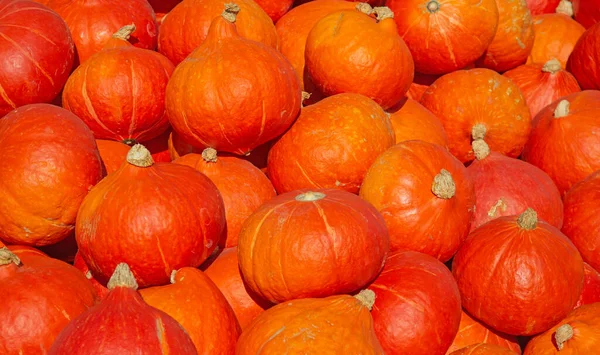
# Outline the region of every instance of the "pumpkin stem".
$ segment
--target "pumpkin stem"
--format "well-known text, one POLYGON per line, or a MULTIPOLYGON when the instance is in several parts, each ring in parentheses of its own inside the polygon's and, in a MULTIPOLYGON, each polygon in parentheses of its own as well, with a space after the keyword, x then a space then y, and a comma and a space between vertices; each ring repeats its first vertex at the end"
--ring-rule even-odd
POLYGON ((570 102, 567 100, 561 100, 556 107, 554 113, 554 118, 560 118, 568 116, 570 111, 570 102))
POLYGON ((130 146, 130 147, 138 143, 137 140, 129 138, 127 139, 125 139, 121 142, 123 143, 130 146))
POLYGON ((433 180, 432 187, 432 192, 439 198, 445 199, 449 199, 455 196, 456 190, 456 186, 454 181, 450 172, 444 169, 441 169, 440 173, 435 176, 433 180))
POLYGON ((139 144, 135 144, 129 151, 127 155, 126 160, 128 163, 133 165, 137 167, 151 167, 154 163, 151 153, 143 145, 139 144))
POLYGON ((112 37, 117 39, 121 39, 125 41, 127 41, 130 37, 132 33, 136 30, 136 26, 132 23, 133 24, 126 25, 113 34, 112 37))
POLYGON ((536 211, 531 208, 527 208, 517 219, 517 223, 519 227, 525 230, 534 230, 537 226, 538 220, 536 211))
POLYGON ((238 5, 234 3, 227 3, 223 6, 225 6, 225 8, 221 15, 224 19, 231 23, 235 23, 236 21, 237 15, 240 11, 240 9, 238 5))
POLYGON ((207 147, 209 148, 204 149, 201 154, 203 159, 207 162, 213 162, 211 163, 217 162, 217 150, 213 149, 215 148, 207 147))
POLYGON ((574 333, 572 326, 568 324, 564 324, 557 328, 557 329, 555 333, 555 340, 559 351, 563 349, 565 343, 573 337, 574 333))
POLYGON ((173 284, 175 283, 175 279, 177 272, 177 270, 173 270, 170 276, 170 283, 173 284))
POLYGON ((555 10, 557 14, 558 13, 564 14, 570 17, 574 16, 573 4, 568 0, 561 0, 555 10))
POLYGON ((129 267, 127 263, 119 263, 115 269, 113 274, 109 280, 107 284, 107 289, 111 290, 117 287, 125 287, 137 290, 138 286, 137 282, 129 267))
POLYGON ((363 289, 365 290, 361 290, 357 295, 353 296, 362 303, 362 305, 369 309, 369 311, 371 311, 374 305, 376 299, 376 295, 375 292, 369 289, 363 289))
POLYGON ((477 160, 481 160, 486 158, 490 153, 490 149, 487 143, 482 139, 477 139, 472 142, 472 148, 475 156, 477 160))
POLYGON ((429 1, 426 6, 427 10, 431 13, 434 13, 438 11, 440 7, 440 5, 438 1, 434 0, 430 1, 429 1))
POLYGON ((374 13, 373 9, 368 3, 364 3, 360 2, 362 3, 357 3, 355 7, 356 9, 357 10, 367 15, 370 15, 374 13))
POLYGON ((487 132, 485 125, 484 125, 480 123, 476 123, 472 128, 472 139, 474 140, 478 140, 478 139, 482 140, 484 139, 487 132))
POLYGON ((327 196, 323 193, 319 192, 306 191, 308 192, 302 193, 300 194, 295 197, 295 200, 300 201, 307 202, 311 202, 323 199, 323 198, 327 196))
POLYGON ((304 101, 309 99, 310 98, 312 94, 305 91, 302 91, 302 95, 301 102, 302 107, 304 107, 304 101))
POLYGON ((5 265, 11 264, 12 263, 16 265, 20 265, 21 263, 20 259, 6 247, 2 247, 4 248, 0 248, 0 266, 5 265))
POLYGON ((393 11, 388 7, 384 6, 382 7, 377 7, 373 8, 373 10, 376 15, 377 22, 379 22, 389 18, 390 19, 394 19, 394 15, 393 11))
POLYGON ((554 74, 562 69, 560 62, 555 58, 554 58, 546 62, 542 68, 542 71, 545 72, 553 74, 554 74))

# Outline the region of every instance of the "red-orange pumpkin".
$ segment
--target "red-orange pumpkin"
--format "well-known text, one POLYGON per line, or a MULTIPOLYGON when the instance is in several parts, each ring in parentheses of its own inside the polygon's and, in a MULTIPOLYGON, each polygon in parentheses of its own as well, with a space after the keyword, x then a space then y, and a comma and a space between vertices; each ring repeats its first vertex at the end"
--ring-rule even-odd
POLYGON ((584 283, 583 290, 578 301, 575 306, 575 308, 585 305, 600 302, 600 273, 593 268, 588 264, 584 262, 584 283))
POLYGON ((173 270, 188 266, 197 267, 210 255, 222 238, 225 222, 223 201, 215 185, 204 175, 189 167, 170 163, 153 163, 150 153, 139 143, 129 150, 126 162, 115 172, 109 175, 93 188, 83 201, 77 218, 76 235, 79 251, 95 278, 105 284, 117 264, 124 261, 129 264, 141 287, 167 284, 173 270))
POLYGON ((314 191, 298 190, 280 195, 265 203, 246 220, 239 236, 238 255, 242 276, 252 290, 271 302, 277 303, 299 298, 320 297, 357 291, 375 278, 381 270, 389 249, 389 239, 384 220, 373 206, 351 193, 334 189, 323 189, 314 191))
POLYGON ((74 59, 74 45, 67 25, 58 15, 43 5, 25 0, 14 1, 10 0, 0 0, 0 10, 2 14, 0 21, 0 57, 4 59, 0 65, 0 118, 15 108, 28 104, 39 103, 50 103, 57 97, 68 78, 74 59))
POLYGON ((492 150, 511 157, 518 157, 528 139, 531 129, 531 116, 524 98, 518 86, 507 78, 489 69, 479 68, 467 70, 461 70, 442 76, 429 87, 422 96, 421 103, 441 120, 449 139, 449 149, 451 153, 464 163, 470 161, 475 157, 471 145, 472 140, 484 138, 492 150))
POLYGON ((586 28, 590 28, 596 23, 600 22, 600 2, 597 0, 571 0, 573 7, 573 12, 575 20, 582 24, 586 28))
POLYGON ((496 0, 482 0, 475 7, 473 1, 466 0, 387 0, 386 5, 394 12, 399 34, 407 44, 412 54, 417 72, 428 74, 442 74, 461 69, 474 62, 483 55, 495 36, 499 21, 499 15, 496 0))
POLYGON ((515 336, 500 333, 492 329, 486 325, 474 319, 467 313, 463 311, 462 313, 458 332, 446 354, 477 344, 486 343, 484 344, 497 345, 509 349, 521 355, 521 349, 515 336))
POLYGON ((549 13, 554 13, 561 0, 526 0, 527 7, 528 7, 532 15, 537 15, 549 13))
POLYGON ((108 293, 108 289, 94 278, 89 268, 81 256, 80 253, 76 253, 74 259, 73 266, 80 270, 89 281, 92 285, 97 295, 98 299, 103 299, 106 295, 108 293))
POLYGON ((459 291, 450 271, 443 263, 428 255, 411 251, 398 251, 390 254, 382 272, 368 288, 376 294, 375 303, 371 313, 376 334, 386 354, 442 354, 450 345, 458 330, 461 316, 461 304, 459 291))
POLYGON ((184 61, 177 67, 167 87, 167 113, 173 129, 186 142, 197 148, 211 147, 218 150, 243 155, 284 133, 295 120, 300 110, 301 93, 299 81, 290 63, 276 50, 254 41, 242 38, 236 30, 237 14, 241 9, 234 4, 226 4, 226 10, 213 21, 205 41, 184 61))
POLYGON ((578 40, 569 58, 567 65, 568 70, 573 74, 578 81, 582 89, 600 90, 600 71, 598 68, 600 65, 600 23, 589 28, 578 40))
POLYGON ((0 159, 2 166, 0 173, 0 238, 9 243, 41 246, 54 244, 64 239, 73 231, 78 210, 82 201, 88 192, 103 176, 101 160, 93 135, 81 120, 71 113, 59 107, 48 104, 34 104, 24 106, 13 111, 0 120, 0 159))
POLYGON ((400 143, 392 147, 378 157, 369 169, 360 190, 360 196, 378 209, 383 216, 389 231, 392 251, 404 249, 418 251, 435 257, 444 262, 451 258, 468 234, 474 210, 475 196, 472 181, 468 178, 465 167, 443 147, 426 142, 413 140, 400 143))
POLYGON ((105 173, 108 174, 115 172, 126 160, 127 154, 131 147, 121 142, 109 140, 105 140, 97 139, 96 142, 102 162, 105 173))
POLYGON ((498 345, 485 343, 480 343, 478 344, 474 344, 464 348, 454 351, 448 355, 516 355, 521 354, 512 350, 498 345))
POLYGON ((395 143, 395 137, 391 122, 387 115, 377 103, 365 96, 358 94, 346 93, 328 97, 313 105, 302 108, 300 116, 290 129, 271 148, 268 160, 268 175, 278 193, 282 193, 304 188, 334 188, 357 193, 367 170, 377 156, 395 143))
POLYGON ((390 115, 390 120, 394 130, 397 143, 410 140, 420 140, 446 147, 448 144, 448 138, 441 122, 437 117, 428 110, 422 106, 419 102, 409 98, 405 98, 395 107, 387 111, 390 115))
POLYGON ((600 168, 600 137, 595 132, 600 129, 600 91, 588 90, 572 94, 555 101, 540 112, 536 117, 533 123, 533 129, 522 155, 524 160, 544 170, 554 181, 561 193, 565 193, 574 184, 582 180, 600 168))
POLYGON ((243 223, 256 209, 276 195, 272 184, 262 171, 249 162, 236 157, 218 156, 216 150, 207 147, 201 154, 191 153, 177 159, 173 163, 189 166, 206 175, 217 187, 223 199, 225 208, 227 237, 221 241, 225 248, 236 246, 238 242, 238 236, 243 223))
POLYGON ((574 245, 556 228, 538 219, 534 210, 528 209, 519 216, 500 217, 476 229, 463 244, 453 259, 452 270, 461 293, 462 305, 471 315, 498 331, 514 335, 533 335, 547 330, 563 318, 573 309, 582 291, 584 276, 583 260, 574 245))

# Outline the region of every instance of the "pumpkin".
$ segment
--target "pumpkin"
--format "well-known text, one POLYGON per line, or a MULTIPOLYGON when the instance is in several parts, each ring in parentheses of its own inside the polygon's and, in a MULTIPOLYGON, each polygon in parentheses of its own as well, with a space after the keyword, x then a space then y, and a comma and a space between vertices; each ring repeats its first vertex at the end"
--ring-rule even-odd
POLYGON ((73 112, 89 126, 96 138, 122 141, 128 144, 153 139, 168 129, 168 120, 165 114, 164 96, 169 79, 174 67, 165 57, 153 51, 134 47, 127 40, 131 34, 138 31, 132 26, 128 26, 113 35, 124 45, 105 49, 92 56, 75 70, 65 85, 62 102, 63 107, 73 112))
POLYGON ((595 171, 600 169, 600 137, 594 132, 600 128, 600 91, 587 90, 566 96, 555 101, 540 112, 534 120, 531 135, 523 151, 522 158, 526 161, 545 171, 553 180, 561 193, 565 193, 574 184, 584 179, 595 171))
POLYGON ((545 63, 555 58, 560 61, 562 69, 566 67, 569 56, 578 40, 585 31, 584 27, 573 19, 567 14, 560 12, 535 16, 533 21, 535 36, 534 43, 529 56, 527 60, 527 64, 538 63, 545 63))
POLYGON ((464 309, 477 319, 498 331, 514 335, 533 335, 547 330, 567 315, 574 307, 582 290, 584 276, 583 261, 574 245, 556 228, 538 219, 535 211, 529 208, 518 216, 500 217, 484 225, 472 232, 454 257, 452 271, 458 284, 464 309))
POLYGON ((500 346, 504 348, 509 349, 521 355, 521 350, 516 337, 500 333, 473 318, 467 313, 463 311, 461 316, 459 328, 458 332, 451 345, 445 354, 450 354, 460 349, 466 348, 472 345, 485 343, 486 344, 500 346))
POLYGON ((428 110, 422 106, 419 102, 409 98, 405 98, 395 107, 387 111, 390 116, 390 120, 394 130, 397 143, 410 140, 420 140, 446 147, 448 144, 448 138, 443 126, 438 118, 428 110))
POLYGON ((62 108, 48 104, 32 104, 17 108, 0 120, 0 159, 2 166, 0 173, 0 239, 8 243, 43 246, 57 243, 66 238, 73 231, 78 210, 82 201, 88 192, 103 176, 101 161, 92 133, 79 118, 62 108))
POLYGON ((292 8, 294 1, 292 0, 256 0, 255 2, 264 10, 274 23, 275 23, 292 8))
POLYGON ((74 45, 68 27, 59 15, 42 5, 31 1, 21 0, 17 1, 5 0, 0 0, 0 8, 3 14, 0 20, 0 27, 2 34, 0 41, 0 56, 4 59, 0 67, 0 118, 17 107, 37 103, 50 103, 57 97, 68 78, 74 61, 74 45))
POLYGON ((231 247, 223 250, 205 269, 205 273, 215 284, 223 294, 231 306, 243 331, 259 314, 272 305, 263 299, 250 289, 243 280, 239 268, 237 247, 231 247))
POLYGON ((388 116, 376 102, 361 94, 345 93, 328 97, 317 103, 303 108, 300 115, 291 128, 274 144, 269 153, 267 169, 269 177, 278 193, 282 193, 304 188, 335 188, 354 193, 358 192, 367 170, 377 156, 395 143, 394 131, 388 116))
POLYGON ((239 233, 243 223, 256 209, 276 195, 272 184, 262 171, 248 161, 235 157, 217 157, 217 151, 211 148, 207 148, 200 154, 191 153, 175 160, 174 163, 189 166, 206 175, 217 187, 223 199, 225 208, 227 236, 223 242, 225 247, 232 247, 237 245, 239 233))
POLYGON ((492 150, 511 157, 518 157, 528 139, 531 129, 531 116, 524 98, 518 86, 507 78, 491 70, 483 68, 461 70, 442 76, 431 85, 425 92, 421 100, 421 104, 428 109, 441 120, 449 139, 449 149, 451 153, 463 162, 468 162, 474 159, 474 153, 471 146, 472 139, 484 138, 492 150))
POLYGON ((600 24, 596 24, 588 29, 578 40, 569 58, 567 65, 568 70, 573 74, 578 81, 582 89, 600 90, 600 71, 597 69, 600 64, 600 24))
POLYGON ((404 249, 418 251, 433 256, 445 263, 450 259, 467 236, 474 210, 475 198, 473 183, 468 177, 465 167, 443 147, 426 142, 413 140, 400 143, 392 147, 379 156, 369 169, 360 190, 360 196, 380 211, 389 230, 392 251, 404 249))
POLYGON ((307 36, 305 54, 307 71, 312 81, 321 93, 327 96, 343 93, 355 93, 362 94, 376 101, 385 110, 397 104, 404 96, 413 80, 414 72, 414 64, 409 49, 398 34, 392 11, 385 7, 371 8, 369 4, 359 3, 354 10, 344 10, 327 15, 316 23, 307 36), (376 18, 370 17, 375 12, 376 18))
POLYGON ((84 199, 77 218, 76 237, 81 255, 93 274, 104 285, 117 264, 123 261, 128 263, 141 287, 168 284, 172 271, 185 266, 197 267, 208 258, 220 241, 224 230, 225 220, 223 201, 217 188, 206 176, 189 167, 170 163, 153 163, 149 150, 138 144, 131 148, 123 165, 96 185, 84 199))
POLYGON ((127 155, 131 147, 123 143, 118 141, 106 140, 97 139, 96 142, 105 172, 108 174, 115 172, 126 160, 127 155))
POLYGON ((575 306, 575 308, 585 305, 600 302, 600 273, 595 270, 588 264, 584 262, 584 283, 583 290, 578 301, 575 306))
POLYGON ((154 50, 157 44, 157 36, 158 28, 153 10, 146 0, 129 0, 124 2, 119 0, 97 0, 93 1, 83 0, 50 0, 47 5, 54 10, 64 19, 70 30, 77 52, 78 60, 81 64, 95 53, 100 51, 113 34, 122 27, 133 23, 138 30, 131 35, 130 41, 137 47, 154 50))
POLYGON ((517 355, 521 353, 514 351, 498 345, 485 343, 480 343, 478 344, 474 344, 464 348, 455 351, 449 354, 452 355, 517 355))
POLYGON ((560 63, 557 59, 553 59, 543 64, 530 64, 522 65, 506 72, 503 75, 513 81, 520 89, 530 110, 531 116, 534 117, 545 107, 561 97, 577 92, 582 91, 578 83, 574 76, 562 68, 560 63))
POLYGON ((582 24, 586 28, 590 28, 596 23, 600 22, 600 3, 596 0, 571 0, 573 8, 574 19, 578 22, 582 24))
POLYGON ((460 296, 456 283, 447 267, 436 259, 428 255, 411 251, 401 251, 391 253, 382 272, 368 288, 375 293, 375 303, 371 313, 373 319, 375 332, 386 354, 442 354, 450 345, 458 330, 461 315, 460 296))
POLYGON ((194 344, 188 335, 177 321, 165 313, 145 303, 137 291, 138 285, 127 264, 119 263, 108 284, 109 292, 99 304, 76 317, 59 335, 49 351, 49 355, 71 354, 76 355, 97 354, 100 348, 103 353, 130 354, 134 353, 145 354, 169 353, 185 355, 197 354, 194 344))
POLYGON ((160 25, 163 18, 177 5, 182 1, 180 0, 148 0, 148 2, 152 7, 155 13, 157 22, 160 25))
POLYGON ((373 291, 365 290, 355 296, 345 295, 336 295, 324 298, 312 298, 296 299, 273 307, 258 316, 241 335, 237 344, 237 355, 252 355, 263 352, 267 354, 281 354, 285 353, 304 354, 314 353, 325 354, 350 354, 383 355, 384 352, 374 332, 373 320, 369 312, 373 304, 373 291))
POLYGON ((94 290, 91 285, 77 269, 63 262, 49 257, 40 252, 36 252, 29 249, 9 249, 0 244, 0 280, 5 291, 0 312, 0 353, 7 355, 46 353, 60 332, 73 319, 96 303, 96 298, 94 290))
POLYGON ((532 15, 538 15, 550 13, 554 13, 561 0, 526 0, 527 7, 528 7, 532 15))
POLYGON ((184 267, 172 273, 170 285, 153 287, 140 290, 141 295, 147 304, 165 312, 177 320, 190 336, 196 347, 198 354, 235 354, 235 345, 241 331, 233 310, 217 287, 202 271, 189 267, 184 267))
POLYGON ((244 155, 260 145, 277 137, 287 130, 295 120, 300 110, 301 92, 298 79, 291 65, 279 52, 272 48, 240 36, 236 29, 237 14, 241 9, 234 4, 226 4, 226 10, 213 21, 205 41, 183 62, 177 67, 167 87, 166 102, 168 116, 174 131, 187 143, 198 148, 211 147, 221 151, 244 155), (277 91, 277 95, 262 95, 277 91))
POLYGON ((106 295, 108 293, 108 289, 94 278, 89 268, 79 253, 76 253, 74 259, 73 266, 83 273, 84 275, 89 281, 93 287, 98 298, 99 299, 103 299, 106 295))
POLYGON ((416 101, 420 101, 425 90, 434 82, 441 76, 439 75, 432 75, 422 74, 415 71, 413 82, 410 87, 407 93, 407 97, 416 101))
POLYGON ((469 0, 387 0, 385 5, 393 11, 399 34, 403 38, 411 52, 414 60, 416 71, 425 74, 445 74, 462 68, 474 62, 482 56, 492 42, 497 30, 499 22, 499 14, 496 0, 483 0, 476 6, 469 0))
POLYGON ((585 305, 570 312, 569 315, 551 328, 530 340, 524 352, 524 355, 543 355, 576 354, 594 354, 600 346, 600 338, 598 335, 598 330, 600 319, 600 303, 592 303, 594 304, 585 305))
POLYGON ((299 298, 321 297, 357 291, 375 278, 382 269, 389 249, 389 239, 384 220, 374 207, 353 194, 335 189, 319 189, 314 191, 298 190, 280 195, 263 204, 245 222, 239 235, 238 254, 241 273, 249 288, 266 300, 277 303, 299 298))
MULTIPOLYGON (((213 19, 219 16, 223 10, 224 2, 220 0, 184 0, 170 11, 167 17, 162 20, 158 41, 158 51, 177 65, 196 49, 201 46, 208 36, 213 19)), ((262 43, 267 46, 274 48, 278 47, 277 33, 272 21, 262 8, 255 2, 251 0, 236 0, 235 4, 241 9, 240 14, 236 27, 241 37, 254 41, 262 43)), ((252 66, 259 65, 255 61, 252 66)))

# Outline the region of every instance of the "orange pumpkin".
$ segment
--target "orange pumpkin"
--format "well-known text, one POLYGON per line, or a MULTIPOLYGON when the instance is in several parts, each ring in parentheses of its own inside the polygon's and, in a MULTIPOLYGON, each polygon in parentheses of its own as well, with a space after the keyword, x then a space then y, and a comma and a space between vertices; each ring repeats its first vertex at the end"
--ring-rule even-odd
POLYGON ((289 11, 292 6, 294 2, 293 0, 256 0, 255 2, 264 10, 274 23, 275 23, 284 15, 289 11))
POLYGON ((483 55, 495 36, 499 21, 499 15, 496 0, 483 0, 475 6, 473 1, 469 0, 387 0, 386 5, 394 12, 399 34, 407 44, 414 60, 416 71, 426 74, 442 74, 454 71, 473 63, 483 55))
POLYGON ((374 296, 372 291, 366 290, 353 297, 348 295, 337 295, 324 298, 314 298, 296 299, 276 306, 266 311, 256 318, 242 334, 237 343, 237 355, 254 355, 258 353, 273 354, 291 353, 296 354, 350 354, 381 355, 385 354, 373 330, 373 320, 369 312, 374 303, 374 296))
POLYGON ((328 97, 313 105, 303 108, 299 117, 293 125, 272 147, 268 159, 268 175, 279 194, 303 188, 334 188, 357 193, 367 170, 377 156, 395 143, 394 132, 389 118, 379 105, 364 95, 347 93, 328 97))
POLYGON ((448 144, 448 138, 443 126, 438 118, 428 110, 422 106, 419 102, 411 99, 405 98, 395 107, 387 111, 390 115, 390 120, 394 130, 397 143, 410 140, 420 140, 446 147, 448 144))
POLYGON ((186 142, 197 148, 211 147, 221 151, 243 155, 284 133, 292 124, 300 111, 301 93, 299 81, 291 65, 282 55, 274 49, 254 41, 243 38, 239 35, 236 28, 237 14, 241 9, 234 4, 227 4, 224 12, 213 21, 205 41, 184 61, 178 65, 167 87, 166 102, 168 116, 174 131, 186 142))
POLYGON ((472 140, 485 137, 486 142, 492 150, 511 157, 518 157, 527 141, 531 128, 531 116, 524 98, 518 86, 507 78, 489 69, 479 68, 467 70, 461 70, 442 76, 429 87, 422 96, 421 103, 441 120, 449 139, 449 149, 451 153, 463 162, 469 162, 475 157, 471 145, 472 140))
POLYGON ((577 308, 583 305, 595 303, 600 301, 600 273, 594 269, 588 264, 584 262, 584 283, 583 290, 575 307, 577 308))
POLYGON ((118 141, 106 140, 97 139, 96 142, 103 166, 106 174, 114 173, 126 160, 127 154, 130 150, 130 146, 118 141))
POLYGON ((384 220, 374 207, 354 194, 334 189, 323 189, 314 191, 300 190, 280 195, 265 203, 246 220, 239 236, 238 253, 240 268, 244 279, 252 290, 271 302, 277 303, 299 298, 320 297, 356 291, 374 279, 381 270, 389 249, 389 239, 384 220))
POLYGON ((360 196, 380 211, 384 218, 389 231, 392 251, 403 249, 418 251, 435 257, 444 262, 450 259, 467 236, 474 210, 475 198, 472 181, 466 176, 466 168, 442 146, 416 140, 403 142, 392 147, 378 157, 369 169, 360 190, 360 196))
POLYGON ((486 344, 500 346, 504 348, 509 349, 519 354, 522 352, 516 337, 498 332, 473 318, 467 313, 463 311, 461 318, 458 332, 446 354, 450 354, 456 351, 473 345, 485 343, 486 344))
MULTIPOLYGON (((570 56, 567 64, 567 68, 575 77, 578 81, 582 89, 589 90, 600 90, 600 70, 597 69, 600 65, 600 21, 587 30, 578 40, 570 56)), ((598 15, 600 18, 600 10, 598 15)))
POLYGON ((449 354, 451 355, 516 355, 521 354, 514 351, 498 345, 485 343, 481 343, 477 344, 474 344, 464 348, 455 351, 449 354))

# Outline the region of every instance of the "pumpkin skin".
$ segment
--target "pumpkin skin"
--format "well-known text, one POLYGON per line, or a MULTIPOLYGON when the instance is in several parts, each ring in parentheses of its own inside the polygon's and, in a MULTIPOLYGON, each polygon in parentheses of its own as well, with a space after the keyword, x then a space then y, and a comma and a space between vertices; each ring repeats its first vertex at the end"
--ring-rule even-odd
POLYGON ((383 355, 384 352, 375 334, 373 327, 373 320, 369 312, 372 301, 372 291, 368 290, 354 297, 347 295, 336 295, 324 298, 312 298, 296 299, 273 307, 263 313, 250 324, 240 337, 237 344, 237 355, 252 355, 262 352, 269 354, 281 354, 285 352, 297 354, 308 354, 312 353, 327 354, 350 354, 383 355))
POLYGON ((127 154, 131 147, 121 142, 109 140, 105 140, 97 139, 96 142, 103 166, 106 175, 117 171, 120 166, 126 161, 127 154))
POLYGON ((512 355, 521 354, 501 346, 493 344, 481 343, 479 344, 474 344, 464 348, 455 351, 449 354, 451 355, 512 355))
MULTIPOLYGON (((217 0, 184 0, 169 12, 168 16, 162 20, 158 41, 158 51, 167 57, 176 65, 180 63, 206 40, 212 20, 219 16, 223 10, 224 2, 217 0)), ((277 33, 272 21, 267 14, 256 2, 249 0, 236 0, 235 4, 239 6, 240 14, 236 22, 236 26, 241 37, 254 41, 260 42, 267 46, 274 48, 278 47, 277 33)))
POLYGON ((244 221, 258 208, 276 195, 272 184, 262 171, 249 162, 236 157, 219 157, 214 149, 206 148, 201 155, 192 153, 175 160, 174 163, 189 166, 206 175, 217 187, 223 199, 225 208, 227 235, 226 240, 222 240, 226 248, 237 246, 238 236, 244 221))
POLYGON ((344 10, 327 15, 316 23, 307 36, 305 54, 307 72, 317 89, 326 96, 350 92, 364 95, 372 99, 385 109, 395 106, 404 96, 414 78, 414 64, 409 49, 399 35, 393 18, 394 14, 387 8, 378 8, 376 19, 369 15, 374 11, 369 5, 362 3, 353 10, 344 10))
POLYGON ((600 3, 596 0, 571 0, 573 7, 574 19, 578 22, 582 24, 586 28, 590 28, 596 23, 600 22, 600 3))
POLYGON ((123 259, 130 265, 140 287, 168 284, 172 271, 185 266, 196 267, 209 257, 220 241, 224 232, 225 218, 223 201, 217 188, 206 176, 189 167, 170 163, 153 163, 149 152, 139 144, 129 150, 127 161, 115 172, 109 175, 91 190, 84 200, 79 211, 76 227, 76 237, 81 255, 97 280, 105 284, 117 264, 123 259), (116 205, 120 213, 113 211, 116 205))
POLYGON ((94 278, 89 268, 79 253, 76 253, 74 259, 73 266, 82 272, 94 288, 96 294, 98 299, 103 299, 108 293, 108 289, 94 278))
POLYGON ((389 238, 384 220, 374 207, 353 194, 335 189, 322 189, 314 191, 299 190, 279 195, 259 207, 245 222, 239 235, 238 254, 241 273, 249 288, 268 301, 278 303, 298 298, 321 297, 356 291, 374 279, 381 270, 389 249, 389 238))
POLYGON ((458 330, 461 315, 460 296, 456 283, 447 267, 436 259, 428 255, 411 251, 392 252, 388 257, 383 271, 369 287, 375 294, 375 304, 371 312, 376 334, 386 354, 400 354, 404 353, 419 354, 443 354, 450 345, 458 330))
POLYGON ((0 156, 3 168, 0 173, 0 239, 8 243, 42 246, 58 243, 72 233, 79 207, 88 192, 103 176, 101 161, 92 133, 79 118, 64 109, 48 104, 33 104, 21 107, 13 111, 0 120, 0 156))
POLYGON ((538 219, 534 210, 528 209, 519 216, 500 217, 476 229, 463 244, 453 259, 452 272, 458 284, 464 309, 476 318, 498 331, 514 335, 532 335, 545 331, 569 313, 575 305, 581 293, 584 278, 583 261, 575 246, 556 228, 538 219), (488 282, 492 276, 494 280, 494 287, 488 282))
POLYGON ((94 1, 80 0, 50 0, 47 5, 57 12, 65 21, 71 32, 77 53, 78 62, 83 63, 95 53, 100 51, 113 34, 122 27, 133 23, 138 30, 129 39, 136 47, 153 50, 156 48, 158 27, 153 10, 146 0, 129 0, 125 2, 117 0, 98 0, 94 1))
POLYGON ((418 251, 432 256, 444 262, 450 259, 467 236, 474 210, 475 196, 472 181, 468 178, 465 167, 443 147, 429 143, 415 140, 402 142, 392 147, 378 157, 369 169, 360 190, 360 197, 372 204, 382 213, 389 231, 392 251, 404 249, 418 251))
POLYGON ((41 103, 50 103, 57 97, 68 78, 74 61, 74 44, 67 26, 60 16, 44 6, 31 1, 19 0, 21 1, 0 0, 0 7, 4 16, 0 19, 0 29, 2 36, 0 43, 0 57, 4 59, 0 67, 0 118, 14 109, 28 104, 41 103))
POLYGON ((491 345, 497 345, 506 348, 515 352, 521 355, 521 350, 516 337, 500 333, 496 331, 484 324, 474 319, 465 312, 463 311, 462 313, 458 332, 451 345, 445 354, 450 354, 458 350, 477 344, 485 343, 491 345))
POLYGON ((569 16, 563 13, 553 13, 535 16, 533 20, 535 36, 534 43, 526 64, 537 63, 546 63, 550 60, 555 59, 559 60, 563 68, 566 68, 567 61, 574 47, 578 40, 585 31, 584 27, 569 16))
POLYGON ((448 144, 448 138, 443 126, 438 118, 428 110, 422 106, 419 102, 409 98, 405 98, 395 107, 387 111, 390 116, 390 120, 394 130, 397 143, 410 140, 420 140, 434 144, 440 145, 446 147, 448 144))
POLYGON ((221 151, 244 155, 260 145, 277 137, 287 130, 295 120, 300 110, 301 93, 299 81, 292 67, 282 54, 272 48, 242 37, 236 31, 236 14, 239 9, 234 5, 228 4, 226 10, 213 21, 205 41, 184 61, 177 67, 168 85, 166 99, 167 113, 173 129, 187 143, 198 148, 211 147, 221 151), (275 91, 279 94, 256 98, 256 93, 267 93, 275 91), (230 22, 226 17, 234 21, 230 22))
POLYGON ((115 270, 114 274, 109 283, 109 291, 105 298, 98 304, 80 315, 65 327, 58 337, 50 350, 49 355, 71 354, 76 355, 86 355, 97 354, 100 348, 103 353, 124 354, 146 354, 169 353, 185 355, 195 355, 197 352, 192 341, 189 336, 177 321, 162 311, 148 305, 136 291, 138 286, 135 279, 126 264, 121 263, 115 270))
POLYGON ((541 219, 555 227, 561 229, 563 222, 563 208, 562 195, 550 177, 543 171, 535 166, 521 160, 505 156, 496 152, 490 152, 489 148, 484 141, 477 141, 473 143, 477 158, 467 168, 467 174, 475 185, 476 207, 471 226, 471 231, 498 217, 516 215, 521 213, 529 207, 533 208, 541 219))
POLYGON ((583 290, 578 301, 575 306, 575 308, 585 305, 600 302, 600 274, 588 264, 584 262, 584 283, 583 290))
POLYGON ((274 23, 275 23, 284 15, 290 10, 294 2, 293 0, 257 0, 256 3, 264 10, 274 23))
POLYGON ((578 40, 570 56, 567 64, 567 68, 575 77, 578 81, 582 89, 588 90, 600 90, 600 71, 598 68, 600 65, 600 24, 596 24, 588 29, 578 40))
POLYGON ((508 71, 503 74, 514 82, 520 89, 530 110, 531 116, 534 117, 545 107, 561 97, 577 92, 582 91, 578 83, 574 76, 565 70, 561 68, 561 64, 557 59, 553 59, 543 64, 529 64, 523 65, 508 71))
POLYGON ((483 68, 461 70, 442 76, 431 85, 424 93, 420 103, 429 110, 441 120, 449 139, 449 149, 451 153, 463 162, 469 162, 475 157, 471 145, 472 140, 483 136, 492 150, 511 157, 518 157, 528 139, 531 129, 531 116, 524 98, 517 85, 507 78, 491 70, 483 68))
POLYGON ((0 281, 9 291, 3 299, 0 314, 0 353, 7 355, 28 354, 39 354, 46 353, 62 329, 74 318, 95 304, 96 300, 95 292, 91 285, 77 269, 63 262, 49 257, 40 252, 36 252, 29 249, 7 248, 1 245, 0 252, 0 281))
POLYGON ((526 0, 527 5, 532 15, 539 15, 543 14, 554 13, 557 7, 561 0, 526 0))
POLYGON ((499 21, 499 14, 496 0, 483 0, 479 2, 468 0, 387 0, 386 5, 394 12, 399 34, 407 44, 414 60, 416 71, 425 74, 445 74, 462 68, 474 62, 483 55, 495 36, 499 21))
POLYGON ((595 303, 580 307, 570 312, 568 316, 551 328, 530 340, 524 352, 524 355, 536 355, 583 354, 594 354, 600 346, 600 335, 598 331, 598 327, 600 322, 600 303, 595 303), (561 343, 560 351, 557 343, 561 343))
POLYGON ((587 90, 566 96, 554 102, 542 110, 535 118, 531 135, 523 151, 522 159, 542 169, 552 178, 562 194, 566 192, 574 184, 582 180, 600 168, 600 138, 594 133, 600 126, 600 91, 587 90))
POLYGON ((214 283, 201 271, 194 268, 185 267, 173 272, 171 285, 153 287, 140 290, 141 295, 146 303, 168 314, 178 321, 190 336, 196 347, 198 354, 235 354, 235 344, 241 332, 238 322, 230 305, 214 283))
POLYGON ((395 143, 395 137, 392 125, 387 115, 377 103, 361 94, 346 93, 328 97, 315 104, 302 108, 301 114, 291 128, 275 142, 269 153, 267 169, 269 177, 278 194, 304 188, 334 188, 357 193, 367 170, 376 157, 395 143))

